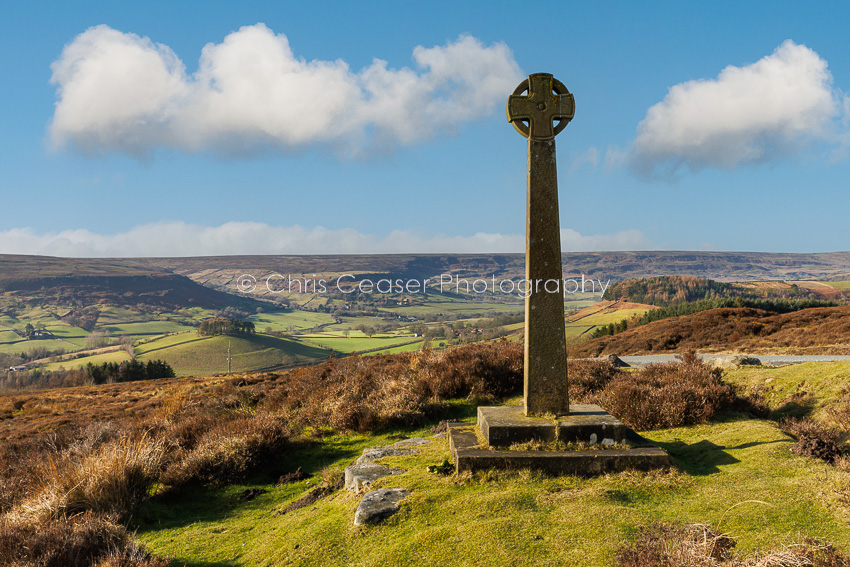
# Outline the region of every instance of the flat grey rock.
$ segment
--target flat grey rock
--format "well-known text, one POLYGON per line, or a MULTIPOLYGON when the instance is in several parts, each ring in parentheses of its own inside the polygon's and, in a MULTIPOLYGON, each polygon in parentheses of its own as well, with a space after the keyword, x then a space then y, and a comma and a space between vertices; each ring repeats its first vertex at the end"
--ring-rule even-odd
POLYGON ((399 508, 399 502, 405 498, 409 493, 403 489, 397 488, 393 489, 381 489, 367 493, 361 501, 356 511, 353 524, 358 525, 372 524, 390 516, 396 512, 399 508))
POLYGON ((416 453, 415 449, 406 449, 402 447, 392 446, 382 446, 364 449, 363 453, 357 460, 355 464, 371 463, 381 458, 393 456, 408 456, 416 453))
POLYGON ((393 444, 395 446, 400 447, 420 445, 426 444, 431 441, 420 437, 414 437, 416 438, 411 438, 399 441, 393 444))
POLYGON ((399 474, 406 472, 402 469, 387 467, 371 462, 367 462, 347 466, 344 472, 344 476, 345 488, 356 493, 365 492, 374 481, 387 476, 399 474))

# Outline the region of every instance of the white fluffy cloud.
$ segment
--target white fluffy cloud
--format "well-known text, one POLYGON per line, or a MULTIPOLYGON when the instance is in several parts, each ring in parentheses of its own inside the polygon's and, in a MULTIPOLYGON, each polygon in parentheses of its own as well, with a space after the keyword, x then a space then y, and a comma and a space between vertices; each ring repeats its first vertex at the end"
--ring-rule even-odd
POLYGON ((789 40, 779 46, 773 53, 750 65, 741 67, 727 66, 716 79, 691 81, 673 86, 663 100, 649 109, 645 118, 639 125, 630 155, 631 164, 640 174, 672 174, 684 166, 694 171, 708 167, 728 169, 744 164, 771 161, 819 141, 838 143, 840 134, 837 130, 847 98, 832 87, 832 76, 825 61, 812 49, 789 40))
POLYGON ((88 29, 67 45, 52 68, 58 98, 49 134, 56 147, 71 146, 86 153, 121 152, 141 156, 160 146, 188 151, 212 151, 233 155, 272 150, 284 151, 312 144, 329 144, 342 153, 363 154, 389 144, 413 144, 482 117, 494 111, 523 77, 508 47, 501 42, 487 47, 474 37, 462 36, 444 46, 413 49, 414 68, 391 69, 379 58, 361 72, 352 72, 344 61, 305 61, 293 52, 286 37, 258 23, 229 34, 220 44, 207 44, 202 50, 197 73, 187 74, 185 66, 168 46, 102 25, 88 29))
MULTIPOLYGON (((31 229, 21 228, 0 232, 0 254, 27 254, 72 257, 161 257, 209 255, 367 253, 499 253, 524 252, 525 236, 513 234, 480 233, 470 236, 439 236, 424 238, 407 231, 394 231, 383 238, 349 229, 328 230, 322 227, 307 228, 299 226, 282 227, 250 222, 230 222, 213 228, 179 222, 162 222, 143 225, 115 234, 97 234, 84 229, 39 234, 31 229)), ((561 229, 563 251, 641 250, 653 247, 639 230, 628 230, 608 235, 583 235, 571 229, 561 229)))

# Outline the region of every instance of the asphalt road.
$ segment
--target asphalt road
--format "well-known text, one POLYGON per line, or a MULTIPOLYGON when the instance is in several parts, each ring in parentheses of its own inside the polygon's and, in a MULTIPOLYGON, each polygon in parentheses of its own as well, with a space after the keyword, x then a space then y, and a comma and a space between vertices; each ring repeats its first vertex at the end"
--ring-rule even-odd
MULTIPOLYGON (((744 354, 744 356, 750 356, 758 359, 765 365, 775 365, 794 364, 807 362, 838 361, 850 361, 850 355, 770 355, 744 354)), ((642 366, 653 363, 660 363, 669 362, 677 360, 675 354, 662 354, 658 355, 630 356, 621 356, 620 358, 629 365, 636 366, 642 366)), ((734 355, 703 354, 696 355, 704 360, 715 358, 730 358, 734 355)))

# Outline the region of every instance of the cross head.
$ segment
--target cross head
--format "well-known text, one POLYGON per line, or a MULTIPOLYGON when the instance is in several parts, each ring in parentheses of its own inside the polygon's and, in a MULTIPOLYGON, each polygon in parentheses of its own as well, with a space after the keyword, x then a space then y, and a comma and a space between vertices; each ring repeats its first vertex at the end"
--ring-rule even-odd
POLYGON ((508 99, 507 106, 507 117, 518 132, 527 138, 537 140, 551 140, 561 131, 574 116, 575 106, 574 98, 562 83, 546 72, 529 75, 527 80, 520 84, 508 99), (523 91, 528 91, 527 95, 523 95, 523 91))

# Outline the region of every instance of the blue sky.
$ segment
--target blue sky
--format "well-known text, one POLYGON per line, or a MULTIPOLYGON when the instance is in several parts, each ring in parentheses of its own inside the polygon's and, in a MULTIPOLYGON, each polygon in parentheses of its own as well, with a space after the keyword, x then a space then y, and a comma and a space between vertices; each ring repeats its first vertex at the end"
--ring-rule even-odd
POLYGON ((0 252, 74 256, 161 256, 270 253, 521 252, 524 246, 525 142, 504 119, 505 99, 529 72, 551 72, 576 95, 576 117, 557 139, 562 237, 564 251, 649 249, 820 252, 850 249, 850 186, 850 53, 845 46, 848 3, 734 2, 538 2, 533 5, 504 2, 143 2, 24 2, 6 5, 0 25, 0 192, 5 213, 0 221, 0 252))

